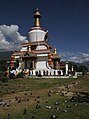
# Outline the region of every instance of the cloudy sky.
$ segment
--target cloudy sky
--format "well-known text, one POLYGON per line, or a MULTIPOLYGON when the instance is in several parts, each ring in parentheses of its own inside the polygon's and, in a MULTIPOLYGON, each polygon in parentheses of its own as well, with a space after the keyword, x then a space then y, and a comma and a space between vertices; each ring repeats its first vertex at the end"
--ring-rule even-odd
POLYGON ((38 7, 41 12, 42 17, 41 19, 41 23, 43 28, 49 31, 49 42, 52 46, 57 48, 58 53, 62 56, 63 59, 69 59, 73 61, 80 62, 86 61, 89 60, 89 0, 0 0, 0 51, 17 49, 17 51, 20 47, 20 43, 28 41, 26 37, 28 32, 33 25, 34 21, 33 14, 35 9, 38 7))

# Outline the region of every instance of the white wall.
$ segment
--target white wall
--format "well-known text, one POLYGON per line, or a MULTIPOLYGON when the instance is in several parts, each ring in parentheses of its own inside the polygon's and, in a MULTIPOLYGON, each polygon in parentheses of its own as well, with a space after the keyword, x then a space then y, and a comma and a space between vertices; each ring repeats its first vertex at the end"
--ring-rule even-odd
POLYGON ((44 45, 39 45, 39 42, 38 45, 36 49, 37 50, 47 49, 48 48, 44 45))
POLYGON ((37 57, 36 69, 40 70, 44 70, 47 69, 46 65, 48 61, 48 57, 46 56, 41 56, 37 57))
POLYGON ((22 47, 20 51, 27 51, 27 47, 22 47))
POLYGON ((44 39, 46 32, 42 30, 33 30, 28 33, 29 41, 32 42, 40 41, 44 41, 44 39))

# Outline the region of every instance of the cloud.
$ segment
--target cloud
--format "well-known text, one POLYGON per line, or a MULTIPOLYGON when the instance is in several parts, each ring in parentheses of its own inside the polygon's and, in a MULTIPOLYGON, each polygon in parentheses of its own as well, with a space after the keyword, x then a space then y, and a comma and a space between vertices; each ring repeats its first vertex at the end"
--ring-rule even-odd
POLYGON ((88 61, 89 61, 89 53, 81 53, 83 52, 79 53, 79 55, 78 56, 70 57, 70 61, 77 62, 78 63, 82 63, 88 61))
POLYGON ((75 56, 75 53, 73 52, 66 51, 62 51, 58 54, 62 54, 61 55, 62 60, 66 60, 71 59, 69 58, 75 56))
POLYGON ((21 36, 19 32, 19 26, 15 25, 9 25, 11 26, 4 25, 0 25, 0 51, 5 50, 10 50, 8 51, 13 50, 19 50, 21 43, 27 42, 27 38, 25 36, 21 36))
POLYGON ((78 63, 82 63, 88 61, 89 61, 89 52, 85 53, 86 52, 76 52, 78 53, 70 52, 61 52, 62 56, 61 54, 62 58, 62 60, 67 60, 78 63))

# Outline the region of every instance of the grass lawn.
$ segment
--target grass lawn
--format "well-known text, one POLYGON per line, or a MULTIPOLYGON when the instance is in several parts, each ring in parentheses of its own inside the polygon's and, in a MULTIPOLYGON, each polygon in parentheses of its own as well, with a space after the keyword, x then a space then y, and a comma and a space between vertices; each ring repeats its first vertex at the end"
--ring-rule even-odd
MULTIPOLYGON (((53 118, 58 119, 89 119, 89 102, 87 101, 80 102, 78 101, 70 101, 71 97, 72 97, 79 94, 79 92, 89 92, 89 77, 79 77, 81 78, 73 79, 40 79, 32 79, 28 78, 9 80, 8 82, 4 83, 0 82, 0 119, 6 119, 8 118, 8 114, 10 114, 11 118, 12 119, 55 119, 53 118)), ((86 99, 83 97, 82 97, 82 98, 86 99)), ((80 100, 80 99, 81 98, 77 99, 80 100)))

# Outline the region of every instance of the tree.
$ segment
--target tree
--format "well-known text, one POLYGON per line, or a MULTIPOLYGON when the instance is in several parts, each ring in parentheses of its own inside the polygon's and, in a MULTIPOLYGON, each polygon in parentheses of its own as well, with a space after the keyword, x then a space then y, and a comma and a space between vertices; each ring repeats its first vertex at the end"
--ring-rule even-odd
POLYGON ((7 63, 5 59, 1 60, 0 61, 0 71, 5 71, 6 69, 6 63, 7 63))
POLYGON ((72 62, 69 61, 69 67, 70 71, 73 65, 74 70, 77 71, 78 71, 78 67, 76 63, 72 62))
POLYGON ((81 72, 87 72, 88 70, 89 69, 85 66, 81 66, 83 65, 79 66, 78 71, 81 72))

